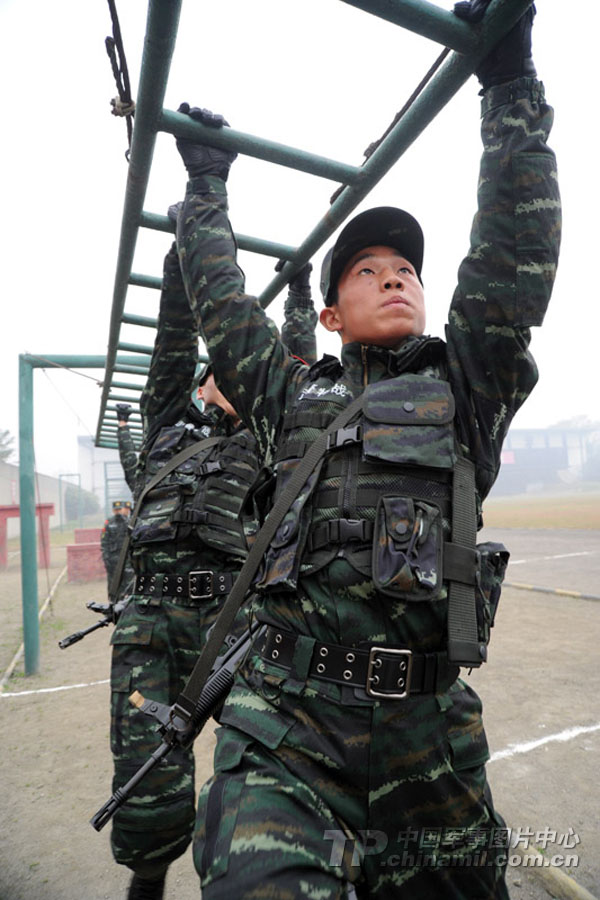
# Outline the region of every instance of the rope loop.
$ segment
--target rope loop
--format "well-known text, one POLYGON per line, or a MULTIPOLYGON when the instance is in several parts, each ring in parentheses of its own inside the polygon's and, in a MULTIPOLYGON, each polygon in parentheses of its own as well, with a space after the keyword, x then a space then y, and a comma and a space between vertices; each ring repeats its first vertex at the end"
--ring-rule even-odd
POLYGON ((135 111, 135 101, 131 100, 127 101, 122 100, 119 96, 112 98, 110 102, 112 107, 110 114, 121 117, 133 115, 135 111))

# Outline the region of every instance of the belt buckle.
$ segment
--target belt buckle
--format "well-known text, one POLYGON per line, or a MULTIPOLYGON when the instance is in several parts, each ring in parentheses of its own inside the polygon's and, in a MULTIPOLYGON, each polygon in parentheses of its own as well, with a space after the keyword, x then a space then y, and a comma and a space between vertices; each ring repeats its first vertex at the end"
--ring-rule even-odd
POLYGON ((397 649, 375 646, 370 647, 365 689, 368 696, 373 698, 394 699, 406 699, 410 693, 410 684, 412 668, 412 651, 407 649, 397 649), (400 674, 397 682, 399 687, 403 687, 402 692, 384 692, 375 690, 372 686, 380 681, 376 671, 382 664, 382 660, 376 654, 381 653, 402 657, 399 667, 400 674))
POLYGON ((188 573, 189 595, 190 599, 210 599, 213 595, 213 570, 199 570, 188 573), (205 577, 208 579, 208 592, 202 593, 195 593, 192 588, 192 579, 200 578, 205 577))

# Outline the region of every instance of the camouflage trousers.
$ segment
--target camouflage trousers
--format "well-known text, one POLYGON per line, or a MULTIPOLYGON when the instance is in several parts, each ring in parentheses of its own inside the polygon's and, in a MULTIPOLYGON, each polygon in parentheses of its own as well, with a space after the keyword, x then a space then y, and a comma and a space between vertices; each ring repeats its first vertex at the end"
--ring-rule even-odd
POLYGON ((459 679, 444 693, 383 702, 343 703, 332 698, 332 690, 340 688, 310 679, 303 688, 281 676, 281 669, 254 658, 239 676, 222 713, 215 758, 215 774, 200 792, 194 847, 194 861, 202 883, 203 900, 246 898, 339 900, 346 897, 410 900, 489 900, 509 900, 504 878, 507 838, 504 822, 494 811, 484 768, 489 755, 478 696, 459 679))
MULTIPOLYGON (((206 632, 215 619, 224 598, 207 601, 160 599, 157 606, 153 598, 137 596, 132 599, 119 619, 112 638, 113 649, 111 675, 111 746, 114 762, 113 791, 124 784, 147 759, 161 742, 153 721, 129 703, 129 695, 137 689, 143 696, 171 705, 184 686, 206 637, 206 632)), ((113 819, 111 842, 114 860, 149 878, 161 872, 185 851, 192 837, 195 805, 193 752, 176 749, 148 774, 113 819)))

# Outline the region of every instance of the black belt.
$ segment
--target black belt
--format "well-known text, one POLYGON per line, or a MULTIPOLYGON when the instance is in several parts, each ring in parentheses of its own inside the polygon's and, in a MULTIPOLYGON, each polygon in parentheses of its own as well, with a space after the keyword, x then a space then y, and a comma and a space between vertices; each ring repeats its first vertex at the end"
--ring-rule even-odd
MULTIPOLYGON (((376 699, 405 699, 409 694, 426 693, 438 693, 446 690, 458 677, 459 667, 449 664, 446 652, 423 653, 417 654, 408 649, 377 645, 373 645, 366 649, 346 647, 339 645, 316 642, 307 676, 364 689, 369 697, 376 699)), ((269 625, 266 631, 264 642, 257 650, 265 661, 290 669, 298 635, 269 625)))
POLYGON ((220 596, 228 595, 237 576, 237 573, 221 573, 210 570, 200 570, 181 575, 174 573, 159 573, 136 576, 134 594, 177 597, 202 600, 220 596))

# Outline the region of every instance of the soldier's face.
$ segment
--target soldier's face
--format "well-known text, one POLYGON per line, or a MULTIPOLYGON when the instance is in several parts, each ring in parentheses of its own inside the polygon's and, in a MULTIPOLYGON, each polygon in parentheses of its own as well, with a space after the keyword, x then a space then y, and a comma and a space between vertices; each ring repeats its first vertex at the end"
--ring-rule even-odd
POLYGON ((412 264, 393 249, 385 246, 369 246, 353 255, 344 269, 338 283, 338 301, 321 311, 321 322, 330 331, 339 331, 343 344, 355 341, 362 343, 394 348, 407 336, 423 334, 425 327, 425 309, 423 288, 412 264))
POLYGON ((202 385, 198 389, 197 395, 200 400, 201 398, 206 405, 215 405, 224 410, 227 415, 231 416, 234 420, 238 419, 236 411, 216 385, 213 374, 210 374, 202 385))

